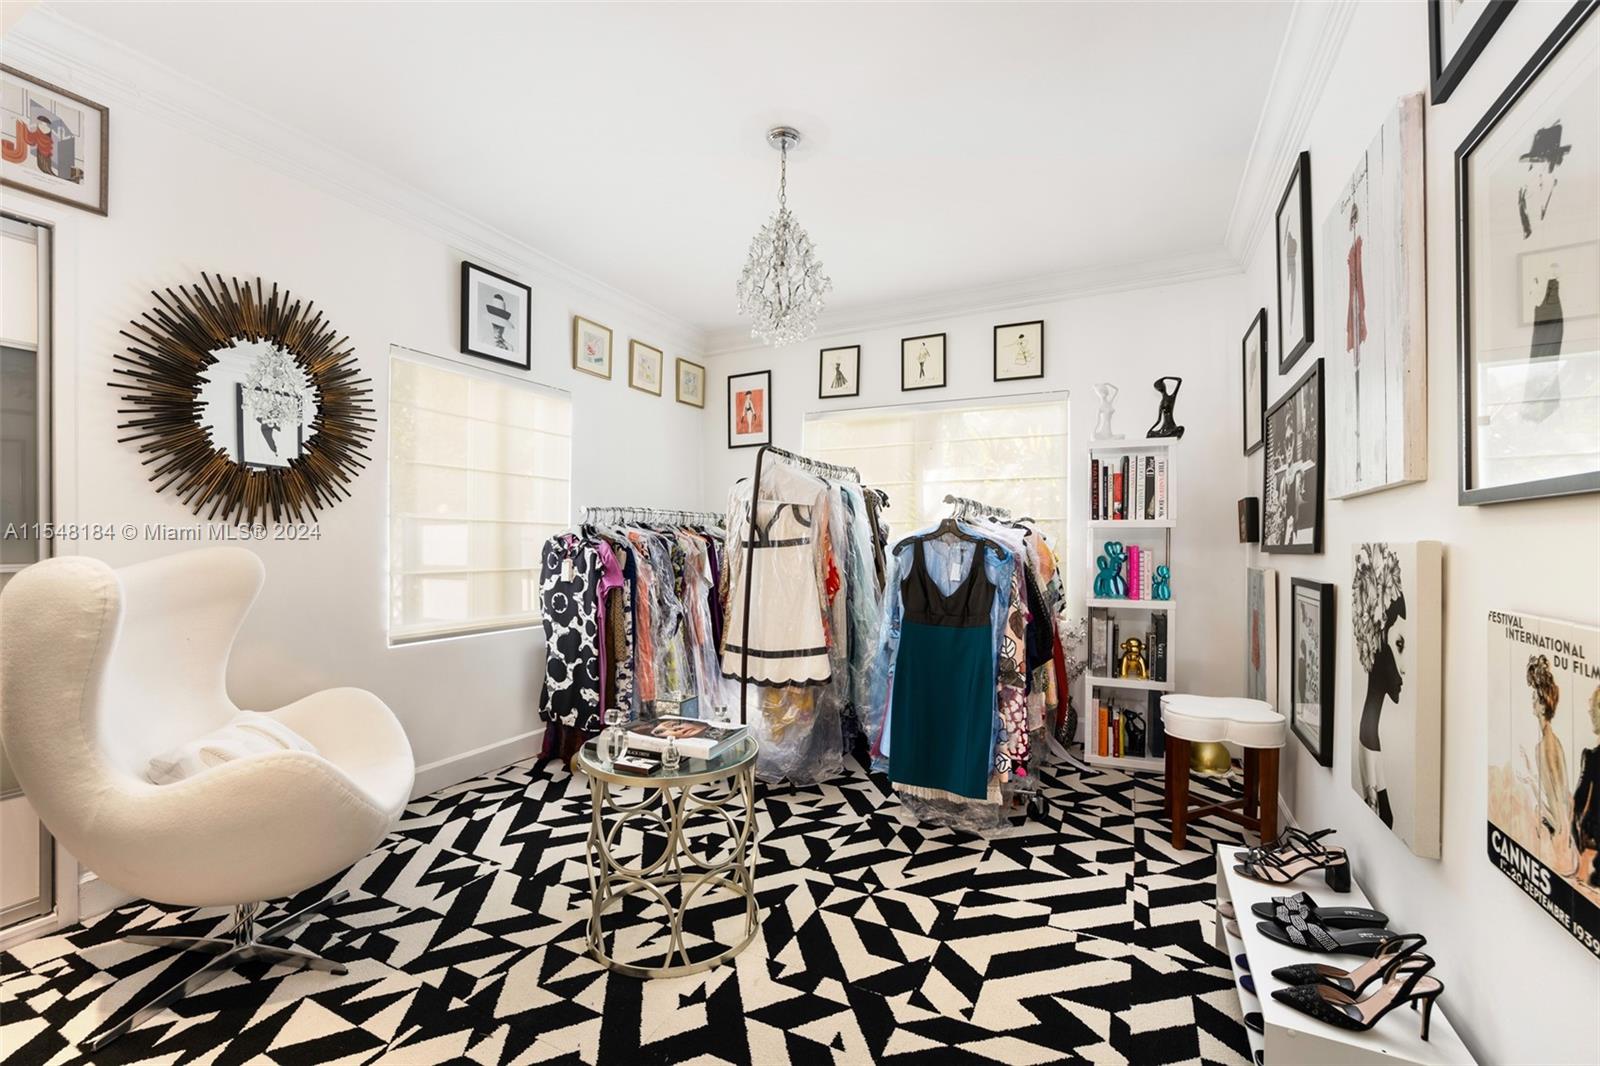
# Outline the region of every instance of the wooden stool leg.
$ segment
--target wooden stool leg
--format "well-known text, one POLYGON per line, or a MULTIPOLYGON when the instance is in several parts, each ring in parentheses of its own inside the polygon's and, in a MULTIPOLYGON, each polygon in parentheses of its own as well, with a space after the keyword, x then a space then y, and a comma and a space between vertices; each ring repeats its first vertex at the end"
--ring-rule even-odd
POLYGON ((1259 830, 1263 843, 1275 838, 1278 832, 1279 749, 1273 748, 1261 751, 1259 788, 1260 796, 1260 812, 1259 830))
POLYGON ((1260 750, 1246 747, 1243 751, 1243 813, 1246 817, 1253 818, 1257 817, 1260 758, 1260 750))
POLYGON ((1173 738, 1169 735, 1167 739, 1168 749, 1172 760, 1168 781, 1172 807, 1172 828, 1171 841, 1174 848, 1183 849, 1186 845, 1186 823, 1188 808, 1190 743, 1187 739, 1173 738))

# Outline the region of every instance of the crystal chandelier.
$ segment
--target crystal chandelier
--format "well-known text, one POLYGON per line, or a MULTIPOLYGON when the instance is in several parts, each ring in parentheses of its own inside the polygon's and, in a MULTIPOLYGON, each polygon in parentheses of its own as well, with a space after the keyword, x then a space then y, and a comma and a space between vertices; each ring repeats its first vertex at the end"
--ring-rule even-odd
POLYGON ((279 430, 285 425, 298 426, 302 419, 302 372, 288 352, 276 345, 259 344, 260 351, 246 375, 245 386, 250 392, 253 416, 264 426, 279 430))
POLYGON ((778 127, 768 131, 767 142, 781 151, 779 208, 754 237, 736 288, 739 314, 752 317, 751 336, 766 343, 780 345, 803 339, 814 333, 824 294, 832 290, 832 280, 824 273, 810 237, 788 209, 786 197, 787 151, 801 140, 799 132, 789 127, 778 127))

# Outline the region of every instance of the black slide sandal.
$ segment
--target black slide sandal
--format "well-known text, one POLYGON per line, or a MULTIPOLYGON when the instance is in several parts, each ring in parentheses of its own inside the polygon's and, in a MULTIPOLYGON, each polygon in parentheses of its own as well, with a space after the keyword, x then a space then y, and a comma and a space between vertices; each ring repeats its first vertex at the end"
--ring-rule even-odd
POLYGON ((1270 902, 1257 903, 1251 909, 1253 914, 1259 918, 1286 925, 1291 924, 1292 917, 1297 914, 1308 923, 1321 925, 1332 929, 1387 926, 1388 916, 1373 909, 1341 906, 1320 908, 1305 892, 1294 896, 1276 897, 1270 902))
POLYGON ((1331 930, 1319 925, 1300 922, 1288 925, 1281 925, 1275 922, 1260 922, 1256 928, 1269 939, 1279 943, 1317 953, 1340 953, 1367 956, 1375 955, 1386 942, 1400 935, 1389 930, 1365 928, 1346 930, 1331 930))

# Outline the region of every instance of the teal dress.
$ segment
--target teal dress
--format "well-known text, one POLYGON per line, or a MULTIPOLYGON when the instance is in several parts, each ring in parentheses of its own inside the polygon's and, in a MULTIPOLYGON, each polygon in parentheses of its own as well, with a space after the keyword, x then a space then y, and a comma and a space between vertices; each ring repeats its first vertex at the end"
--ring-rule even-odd
POLYGON ((963 581, 949 594, 943 593, 927 570, 922 540, 917 540, 909 570, 901 585, 903 614, 893 685, 889 777, 895 784, 981 800, 988 798, 995 691, 995 650, 990 614, 996 590, 987 577, 984 556, 990 545, 978 543, 963 581))

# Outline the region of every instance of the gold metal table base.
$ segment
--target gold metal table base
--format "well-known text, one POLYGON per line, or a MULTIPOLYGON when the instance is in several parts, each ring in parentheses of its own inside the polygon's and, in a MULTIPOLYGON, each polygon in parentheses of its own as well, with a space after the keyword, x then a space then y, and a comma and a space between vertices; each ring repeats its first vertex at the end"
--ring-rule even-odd
POLYGON ((756 937, 760 922, 755 892, 753 839, 755 834, 755 740, 747 739, 748 757, 704 763, 684 760, 702 770, 661 777, 635 777, 600 765, 586 746, 574 762, 590 779, 592 818, 587 844, 591 904, 587 938, 590 955, 614 972, 637 978, 678 977, 705 971, 733 958, 756 937), (650 896, 666 910, 669 936, 664 966, 640 966, 616 960, 605 951, 603 916, 634 894, 650 896), (684 920, 697 896, 723 888, 745 902, 743 938, 710 958, 692 959, 684 939, 684 920), (630 866, 617 857, 618 843, 626 826, 641 819, 665 833, 665 846, 653 860, 630 866), (718 856, 697 855, 687 823, 704 812, 720 818, 728 836, 718 856), (637 803, 620 802, 613 789, 617 786, 642 788, 644 795, 637 803), (668 893, 677 889, 676 904, 668 893))

